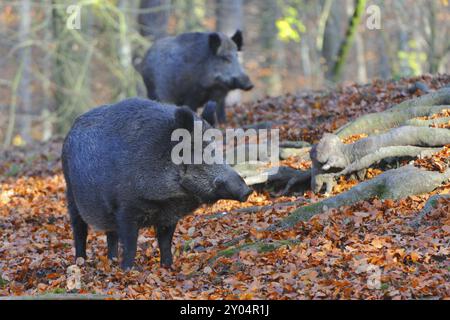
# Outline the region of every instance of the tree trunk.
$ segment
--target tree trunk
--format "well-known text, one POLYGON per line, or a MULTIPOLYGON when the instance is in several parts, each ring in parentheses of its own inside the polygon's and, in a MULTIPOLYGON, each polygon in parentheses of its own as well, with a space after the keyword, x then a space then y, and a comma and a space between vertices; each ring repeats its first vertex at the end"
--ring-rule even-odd
MULTIPOLYGON (((407 29, 408 31, 407 21, 404 21, 403 14, 406 10, 406 6, 403 0, 399 0, 394 2, 395 8, 397 12, 396 17, 397 15, 398 27, 398 48, 394 53, 403 52, 408 52, 408 38, 407 29)), ((400 74, 402 76, 410 76, 412 72, 411 71, 408 60, 404 57, 398 57, 398 66, 395 71, 396 74, 400 74)))
POLYGON ((345 37, 340 46, 336 61, 333 66, 331 76, 334 82, 340 81, 342 74, 343 68, 346 62, 348 55, 353 44, 354 38, 365 8, 366 0, 355 0, 355 7, 353 15, 350 20, 348 28, 345 37))
MULTIPOLYGON (((378 63, 379 67, 378 69, 379 71, 378 75, 383 79, 387 79, 391 78, 392 73, 391 72, 391 68, 388 53, 388 49, 386 43, 386 36, 383 32, 383 34, 377 37, 377 46, 379 54, 379 59, 378 63)), ((375 71, 374 74, 378 74, 375 71)))
POLYGON ((19 100, 20 101, 18 110, 19 116, 19 131, 22 138, 26 143, 30 143, 32 139, 31 134, 31 116, 32 118, 31 109, 32 105, 31 88, 31 49, 27 42, 30 36, 31 24, 31 4, 29 0, 22 0, 20 10, 21 11, 20 16, 19 43, 24 45, 19 51, 19 59, 23 65, 22 74, 18 90, 19 100))
POLYGON ((359 83, 364 84, 368 82, 367 72, 365 58, 365 51, 364 40, 361 34, 360 33, 356 33, 355 42, 356 40, 357 63, 358 61, 358 74, 357 78, 359 83))
POLYGON ((178 20, 177 21, 177 30, 180 32, 188 32, 203 31, 202 23, 205 19, 205 15, 207 10, 206 7, 207 5, 206 0, 178 0, 174 5, 176 8, 178 20))
MULTIPOLYGON (((53 61, 51 52, 47 52, 43 60, 43 69, 45 80, 43 86, 44 93, 42 113, 41 112, 42 120, 42 128, 43 126, 42 139, 44 141, 48 141, 51 137, 53 133, 53 126, 52 122, 51 111, 53 107, 53 101, 50 87, 52 74, 52 63, 53 61)), ((44 39, 46 43, 51 43, 53 36, 51 25, 52 17, 52 11, 51 0, 46 0, 45 2, 46 6, 45 11, 46 18, 46 22, 48 26, 45 31, 44 39)))
POLYGON ((312 62, 310 58, 310 50, 307 39, 303 38, 300 43, 300 53, 302 65, 302 68, 303 76, 309 78, 312 74, 312 67, 311 69, 312 62))
POLYGON ((132 51, 130 42, 127 36, 128 31, 127 29, 129 25, 128 18, 126 12, 128 1, 124 0, 120 0, 118 4, 119 10, 123 13, 124 17, 119 30, 120 37, 120 41, 118 51, 118 55, 121 66, 126 80, 121 82, 121 90, 119 94, 119 98, 123 99, 127 97, 134 96, 137 94, 136 86, 131 80, 133 77, 132 51))
POLYGON ((55 130, 61 134, 65 134, 73 122, 75 118, 89 106, 89 95, 84 80, 86 79, 87 65, 92 54, 92 50, 87 52, 82 48, 73 35, 74 32, 78 32, 78 30, 69 29, 66 24, 67 15, 64 7, 59 6, 58 1, 52 0, 52 23, 55 46, 54 63, 52 70, 53 74, 53 81, 56 85, 55 96, 55 101, 57 117, 55 125, 55 130))
POLYGON ((437 29, 437 10, 435 2, 431 1, 427 6, 428 8, 429 36, 428 41, 429 51, 428 49, 429 55, 429 73, 436 74, 439 70, 440 59, 437 50, 437 37, 436 33, 437 29))
POLYGON ((276 1, 264 1, 259 8, 261 17, 260 22, 259 42, 260 42, 265 58, 261 65, 263 69, 267 70, 261 80, 266 84, 266 93, 269 95, 275 95, 280 93, 281 87, 281 80, 279 72, 277 72, 277 55, 282 53, 281 42, 278 39, 277 29, 275 27, 275 21, 280 17, 280 9, 276 1))
MULTIPOLYGON (((217 31, 221 32, 231 37, 238 29, 242 31, 243 27, 243 0, 217 0, 216 5, 216 14, 217 20, 216 27, 217 31)), ((241 92, 238 90, 234 90, 228 94, 226 104, 230 105, 239 103, 241 99, 241 92)), ((242 54, 240 57, 241 64, 243 61, 242 54)), ((244 36, 244 42, 245 40, 245 34, 244 36)))
POLYGON ((142 36, 148 37, 154 40, 161 38, 167 35, 167 30, 171 5, 171 0, 140 0, 140 8, 143 12, 138 15, 139 30, 142 36))
POLYGON ((325 61, 325 75, 328 80, 331 80, 331 72, 339 49, 339 45, 341 37, 340 33, 342 26, 343 17, 345 14, 344 9, 343 11, 342 1, 336 0, 332 2, 330 10, 325 26, 321 50, 322 50, 322 56, 325 61))
POLYGON ((216 12, 217 22, 216 27, 217 31, 222 32, 230 36, 238 29, 243 30, 243 0, 217 0, 216 12))

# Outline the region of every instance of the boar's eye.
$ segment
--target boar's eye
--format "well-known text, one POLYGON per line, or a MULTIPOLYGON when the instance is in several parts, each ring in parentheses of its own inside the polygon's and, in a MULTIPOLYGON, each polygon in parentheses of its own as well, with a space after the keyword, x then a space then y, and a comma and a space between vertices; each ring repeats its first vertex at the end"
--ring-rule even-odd
POLYGON ((229 63, 233 62, 232 61, 232 57, 230 56, 221 56, 221 59, 226 62, 229 63))

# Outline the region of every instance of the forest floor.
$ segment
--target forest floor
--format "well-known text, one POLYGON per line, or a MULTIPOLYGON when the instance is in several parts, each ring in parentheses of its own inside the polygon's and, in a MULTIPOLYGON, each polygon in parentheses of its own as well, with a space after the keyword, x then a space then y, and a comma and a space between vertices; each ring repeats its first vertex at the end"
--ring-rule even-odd
MULTIPOLYGON (((81 289, 69 291, 84 294, 98 294, 127 299, 409 299, 435 299, 450 298, 450 201, 441 201, 420 228, 411 228, 408 223, 418 214, 431 194, 410 197, 398 201, 374 199, 360 202, 352 206, 331 209, 286 231, 264 232, 256 231, 284 218, 299 205, 319 201, 323 196, 308 192, 285 197, 273 192, 254 192, 247 202, 221 201, 211 206, 204 206, 179 222, 174 238, 174 270, 160 269, 157 245, 153 229, 141 230, 136 262, 143 270, 123 273, 116 263, 110 263, 106 256, 106 238, 104 234, 90 230, 88 241, 88 259, 81 267, 81 289), (269 245, 256 251, 250 247, 233 254, 232 250, 217 258, 227 242, 248 233, 239 244, 263 241, 269 245), (275 207, 246 213, 233 211, 238 208, 268 205, 295 200, 294 206, 275 207), (283 244, 283 240, 297 240, 274 248, 269 243, 283 244)), ((69 292, 67 285, 74 262, 71 227, 65 205, 65 185, 60 166, 61 140, 26 148, 10 148, 0 159, 0 296, 62 294, 69 292)), ((384 110, 396 103, 421 95, 421 91, 413 92, 408 89, 418 80, 433 90, 450 84, 450 76, 441 75, 391 81, 376 81, 366 87, 350 84, 334 91, 305 93, 298 96, 290 95, 264 99, 230 109, 231 127, 271 120, 280 129, 282 140, 303 140, 314 143, 326 132, 330 132, 360 115, 384 110)), ((436 156, 415 161, 416 165, 440 171, 447 166, 450 153, 448 148, 436 156)), ((359 182, 342 179, 332 192, 337 195, 359 182)), ((293 167, 309 167, 311 163, 301 163, 294 158, 287 162, 293 167)), ((432 192, 445 194, 450 192, 450 183, 432 192)), ((370 170, 367 179, 376 175, 382 170, 370 170)))

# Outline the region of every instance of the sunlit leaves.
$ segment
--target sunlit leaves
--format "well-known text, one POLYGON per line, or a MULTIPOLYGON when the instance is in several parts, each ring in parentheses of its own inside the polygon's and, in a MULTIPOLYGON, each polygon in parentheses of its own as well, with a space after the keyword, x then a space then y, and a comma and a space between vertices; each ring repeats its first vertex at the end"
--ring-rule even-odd
MULTIPOLYGON (((141 270, 128 272, 121 271, 117 262, 108 261, 106 254, 106 236, 91 229, 88 240, 88 259, 74 262, 71 228, 65 205, 65 187, 59 160, 61 140, 43 145, 7 150, 0 161, 0 296, 10 295, 64 294, 69 292, 108 295, 115 298, 135 299, 422 299, 448 298, 450 290, 449 276, 450 204, 447 200, 440 201, 417 230, 407 226, 431 195, 414 196, 397 201, 372 199, 351 206, 328 210, 307 222, 299 223, 294 229, 272 232, 259 232, 259 228, 265 228, 285 217, 297 206, 318 201, 324 196, 308 192, 285 198, 270 192, 254 192, 246 203, 222 200, 211 206, 203 206, 192 215, 181 220, 174 237, 174 270, 159 268, 159 252, 153 229, 142 230, 138 242, 137 263, 141 270), (280 206, 249 213, 240 213, 232 210, 252 206, 262 206, 297 200, 294 206, 280 206), (241 251, 223 245, 240 237, 241 251), (218 252, 228 249, 227 254, 217 257, 218 252), (7 175, 13 168, 18 168, 14 175, 7 175), (256 248, 258 242, 265 244, 256 248)), ((330 93, 307 93, 301 97, 292 95, 264 99, 253 104, 235 107, 230 113, 234 125, 264 121, 277 121, 284 139, 304 139, 314 142, 323 132, 331 131, 338 125, 364 113, 379 111, 411 97, 406 88, 417 80, 423 81, 432 89, 450 83, 450 78, 424 76, 419 79, 406 79, 396 83, 375 81, 371 86, 362 87, 350 85, 330 93)), ((437 171, 448 165, 450 149, 446 148, 434 156, 415 161, 416 166, 437 171)), ((310 164, 293 157, 285 161, 285 165, 306 170, 310 164)), ((358 182, 341 178, 334 192, 341 192, 358 182)), ((371 178, 381 173, 383 168, 368 170, 366 178, 371 178)), ((450 184, 446 184, 433 192, 443 194, 450 192, 450 184)), ((354 136, 349 143, 362 137, 354 136)), ((438 116, 449 116, 446 111, 438 116)))
POLYGON ((298 10, 294 7, 289 6, 284 8, 283 13, 284 13, 282 18, 278 19, 275 23, 278 30, 278 37, 283 41, 290 42, 288 41, 300 42, 301 38, 301 34, 306 32, 306 27, 301 21, 299 17, 298 10))

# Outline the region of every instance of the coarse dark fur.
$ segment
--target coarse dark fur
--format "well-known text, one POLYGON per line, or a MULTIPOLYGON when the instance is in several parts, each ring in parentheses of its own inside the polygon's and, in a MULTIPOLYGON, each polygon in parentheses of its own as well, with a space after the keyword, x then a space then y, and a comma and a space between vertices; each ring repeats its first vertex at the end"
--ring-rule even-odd
MULTIPOLYGON (((62 156, 63 169, 67 187, 67 201, 73 229, 77 257, 86 257, 86 241, 88 225, 107 233, 108 255, 111 259, 118 256, 118 240, 123 244, 122 268, 130 268, 133 264, 137 245, 138 229, 155 225, 161 254, 161 264, 169 267, 172 263, 171 242, 178 220, 190 213, 202 203, 212 203, 219 199, 231 199, 245 201, 251 192, 241 177, 229 165, 191 165, 185 164, 175 165, 171 158, 172 146, 176 143, 171 141, 171 133, 178 128, 192 130, 194 121, 202 121, 189 109, 137 98, 130 98, 116 104, 101 106, 86 113, 78 118, 64 141, 62 156)), ((210 127, 203 121, 204 128, 210 127)))
POLYGON ((171 103, 181 106, 188 106, 195 111, 210 100, 217 102, 217 118, 220 123, 224 123, 226 119, 225 108, 225 99, 229 91, 234 89, 251 90, 253 86, 252 82, 243 70, 238 58, 238 53, 241 49, 243 44, 242 33, 238 30, 234 36, 230 38, 221 33, 186 33, 173 37, 167 37, 156 41, 147 53, 141 64, 140 69, 150 99, 171 103))

